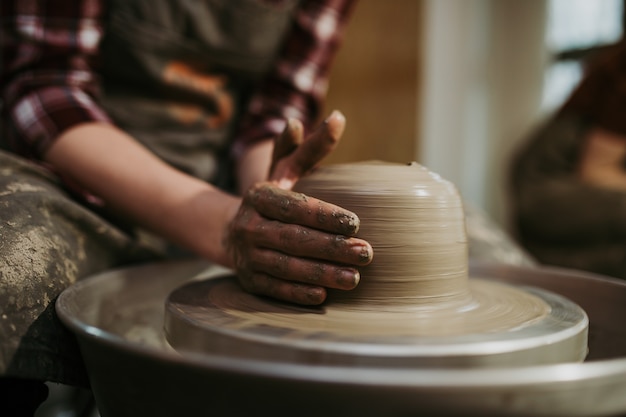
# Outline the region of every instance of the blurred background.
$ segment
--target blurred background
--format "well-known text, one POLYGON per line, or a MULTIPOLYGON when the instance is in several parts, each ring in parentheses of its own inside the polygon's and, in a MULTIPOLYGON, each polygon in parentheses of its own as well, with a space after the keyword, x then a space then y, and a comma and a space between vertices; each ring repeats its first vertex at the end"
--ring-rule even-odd
POLYGON ((336 108, 344 112, 348 120, 348 128, 338 150, 327 162, 332 163, 375 159, 394 162, 417 161, 456 184, 465 199, 485 211, 504 228, 509 228, 506 189, 509 159, 516 147, 538 123, 558 107, 581 77, 581 60, 620 40, 624 31, 624 0, 359 0, 332 72, 327 111, 336 108))

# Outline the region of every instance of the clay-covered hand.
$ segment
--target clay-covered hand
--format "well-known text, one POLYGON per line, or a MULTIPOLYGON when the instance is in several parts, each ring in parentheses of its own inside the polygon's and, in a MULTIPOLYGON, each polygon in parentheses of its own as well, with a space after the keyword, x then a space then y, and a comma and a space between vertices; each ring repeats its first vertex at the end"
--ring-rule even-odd
POLYGON ((255 185, 246 194, 237 214, 231 223, 227 245, 233 258, 240 283, 247 291, 299 304, 314 305, 322 303, 326 298, 326 288, 353 289, 359 282, 358 268, 371 262, 373 254, 372 248, 366 241, 354 237, 358 230, 359 220, 355 214, 337 206, 290 190, 296 181, 314 167, 337 146, 345 125, 345 118, 339 113, 335 112, 304 141, 302 125, 298 121, 290 120, 284 132, 276 141, 269 181, 255 185))

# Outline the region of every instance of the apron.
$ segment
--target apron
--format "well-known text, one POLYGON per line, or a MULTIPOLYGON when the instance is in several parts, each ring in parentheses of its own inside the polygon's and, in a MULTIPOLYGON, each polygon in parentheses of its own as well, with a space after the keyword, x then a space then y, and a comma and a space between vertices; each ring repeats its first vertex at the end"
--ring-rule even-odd
POLYGON ((103 106, 115 123, 168 163, 187 173, 227 189, 232 186, 231 164, 228 156, 230 141, 253 88, 261 81, 277 55, 297 4, 295 0, 279 1, 261 0, 111 0, 106 35, 103 41, 103 106))

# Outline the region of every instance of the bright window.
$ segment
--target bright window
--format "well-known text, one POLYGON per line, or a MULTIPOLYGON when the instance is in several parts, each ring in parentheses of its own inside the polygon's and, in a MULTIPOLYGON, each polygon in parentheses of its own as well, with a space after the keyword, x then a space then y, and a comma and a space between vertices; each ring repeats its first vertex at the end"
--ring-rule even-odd
POLYGON ((548 18, 546 36, 546 43, 552 60, 545 73, 542 107, 549 112, 561 104, 580 80, 583 72, 582 67, 583 60, 591 53, 602 47, 618 42, 623 34, 624 0, 548 0, 548 18))

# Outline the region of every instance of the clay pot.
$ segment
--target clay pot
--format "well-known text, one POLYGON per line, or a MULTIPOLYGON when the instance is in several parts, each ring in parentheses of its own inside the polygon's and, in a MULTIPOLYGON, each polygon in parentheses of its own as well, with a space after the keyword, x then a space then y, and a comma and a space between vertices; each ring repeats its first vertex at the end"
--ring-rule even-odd
POLYGON ((341 164, 322 167, 299 181, 294 190, 353 211, 362 222, 357 236, 370 242, 374 250, 374 261, 368 266, 361 269, 361 282, 354 291, 332 291, 330 297, 334 302, 407 304, 430 307, 467 303, 470 296, 468 282, 468 249, 462 200, 459 193, 454 185, 417 163, 399 164, 372 161, 360 163, 341 164))

